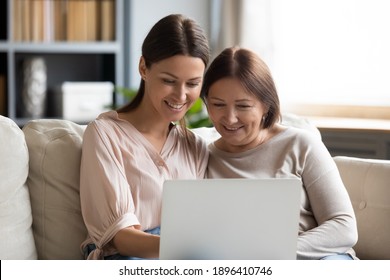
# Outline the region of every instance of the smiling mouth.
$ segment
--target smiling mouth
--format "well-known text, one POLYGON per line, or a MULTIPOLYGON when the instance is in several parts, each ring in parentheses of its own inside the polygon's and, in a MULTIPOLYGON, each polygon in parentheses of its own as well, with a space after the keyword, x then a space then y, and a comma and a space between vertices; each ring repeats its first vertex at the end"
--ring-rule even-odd
POLYGON ((226 129, 225 130, 233 132, 238 130, 243 126, 237 127, 232 127, 222 126, 226 129))
POLYGON ((186 103, 182 104, 179 104, 171 103, 167 101, 164 102, 171 108, 176 110, 180 110, 184 107, 186 103))

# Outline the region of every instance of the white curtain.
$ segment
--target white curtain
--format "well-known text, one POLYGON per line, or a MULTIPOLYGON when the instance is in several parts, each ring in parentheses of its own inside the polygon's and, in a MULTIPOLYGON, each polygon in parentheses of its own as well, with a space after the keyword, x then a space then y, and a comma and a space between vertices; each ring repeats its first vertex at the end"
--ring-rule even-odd
POLYGON ((272 51, 273 50, 272 43, 271 12, 271 0, 214 0, 212 7, 212 24, 211 45, 214 56, 221 52, 226 47, 237 46, 249 48, 258 53, 266 62, 271 63, 272 51))
POLYGON ((211 23, 212 21, 212 29, 211 40, 212 56, 214 57, 220 53, 224 48, 239 45, 241 41, 242 6, 244 0, 214 0, 211 23))

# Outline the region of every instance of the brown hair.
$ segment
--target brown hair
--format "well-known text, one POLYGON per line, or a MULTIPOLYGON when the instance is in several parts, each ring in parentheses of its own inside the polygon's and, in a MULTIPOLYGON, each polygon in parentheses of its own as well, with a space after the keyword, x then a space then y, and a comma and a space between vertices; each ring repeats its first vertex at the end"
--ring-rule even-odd
POLYGON ((265 128, 271 127, 277 122, 281 120, 280 105, 279 99, 275 85, 272 76, 268 67, 262 59, 256 54, 254 52, 247 49, 236 47, 231 47, 223 50, 214 60, 206 71, 201 92, 201 97, 206 104, 207 105, 206 101, 210 87, 217 81, 224 78, 236 78, 246 90, 249 93, 253 94, 265 107, 267 112, 264 117, 263 126, 265 128))
MULTIPOLYGON (((160 19, 151 29, 144 40, 142 47, 142 55, 145 61, 146 67, 150 68, 152 64, 176 55, 186 55, 202 59, 206 68, 209 62, 210 52, 207 39, 202 29, 195 21, 180 14, 172 14, 160 19)), ((144 95, 145 86, 145 82, 141 79, 140 85, 137 94, 133 100, 122 108, 118 109, 118 112, 124 112, 132 110, 138 107, 142 100, 144 95)))

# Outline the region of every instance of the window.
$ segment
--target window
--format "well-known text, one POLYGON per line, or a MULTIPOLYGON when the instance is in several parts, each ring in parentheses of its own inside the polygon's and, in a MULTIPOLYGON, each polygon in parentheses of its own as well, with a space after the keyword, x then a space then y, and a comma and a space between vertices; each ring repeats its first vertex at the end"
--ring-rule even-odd
POLYGON ((239 39, 238 45, 256 50, 270 67, 277 86, 283 108, 309 115, 337 116, 363 118, 375 118, 390 119, 390 35, 390 18, 387 14, 390 10, 390 1, 384 0, 243 0, 240 12, 242 34, 239 39))

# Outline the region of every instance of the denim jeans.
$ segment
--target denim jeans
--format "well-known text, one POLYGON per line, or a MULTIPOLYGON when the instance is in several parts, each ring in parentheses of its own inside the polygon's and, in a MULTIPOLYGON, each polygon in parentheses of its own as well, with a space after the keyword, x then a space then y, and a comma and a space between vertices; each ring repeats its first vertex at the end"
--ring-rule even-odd
MULTIPOLYGON (((117 253, 117 254, 106 256, 103 258, 106 260, 144 260, 146 259, 136 257, 128 256, 124 256, 117 253)), ((86 256, 88 256, 90 252, 91 252, 96 249, 96 248, 95 244, 89 244, 85 247, 84 252, 86 256)), ((156 235, 160 235, 160 227, 157 227, 150 230, 146 230, 145 232, 156 235)))
POLYGON ((330 255, 322 258, 319 260, 354 260, 352 256, 348 254, 337 254, 335 255, 330 255))

